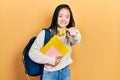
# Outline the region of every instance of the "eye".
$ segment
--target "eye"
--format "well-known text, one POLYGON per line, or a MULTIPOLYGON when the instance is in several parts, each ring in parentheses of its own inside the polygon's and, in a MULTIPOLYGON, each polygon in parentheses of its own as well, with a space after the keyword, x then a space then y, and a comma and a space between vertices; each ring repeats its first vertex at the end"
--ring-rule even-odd
POLYGON ((62 17, 60 14, 58 17, 62 17))
POLYGON ((71 18, 68 16, 66 16, 66 18, 71 18))

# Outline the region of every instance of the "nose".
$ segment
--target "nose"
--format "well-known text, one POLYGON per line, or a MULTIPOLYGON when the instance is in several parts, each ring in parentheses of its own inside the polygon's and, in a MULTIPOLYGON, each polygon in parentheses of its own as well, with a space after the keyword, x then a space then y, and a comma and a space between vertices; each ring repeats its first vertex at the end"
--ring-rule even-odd
POLYGON ((63 16, 62 21, 66 21, 66 18, 64 17, 63 16))

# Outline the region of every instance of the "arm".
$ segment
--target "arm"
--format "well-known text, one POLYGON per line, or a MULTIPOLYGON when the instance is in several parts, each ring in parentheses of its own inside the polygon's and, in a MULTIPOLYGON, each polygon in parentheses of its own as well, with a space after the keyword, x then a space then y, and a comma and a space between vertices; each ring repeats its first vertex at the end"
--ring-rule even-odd
POLYGON ((45 32, 46 31, 42 30, 37 37, 30 50, 29 55, 29 56, 31 59, 32 60, 37 63, 42 64, 48 64, 55 65, 55 57, 50 57, 46 55, 45 55, 41 52, 40 51, 43 46, 44 46, 44 42, 45 32))

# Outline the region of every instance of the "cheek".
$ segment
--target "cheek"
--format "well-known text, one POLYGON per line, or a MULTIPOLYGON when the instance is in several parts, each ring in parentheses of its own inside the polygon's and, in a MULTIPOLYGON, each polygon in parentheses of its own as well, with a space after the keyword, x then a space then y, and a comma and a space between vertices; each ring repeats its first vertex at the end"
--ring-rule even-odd
POLYGON ((61 21, 62 19, 63 18, 58 18, 58 21, 61 21))
POLYGON ((70 20, 71 19, 68 19, 68 23, 70 20))
POLYGON ((57 22, 58 20, 58 22, 62 19, 58 17, 57 22))
POLYGON ((70 20, 70 19, 66 19, 66 20, 69 24, 70 20))
POLYGON ((59 18, 57 21, 58 25, 59 24, 61 20, 59 18))

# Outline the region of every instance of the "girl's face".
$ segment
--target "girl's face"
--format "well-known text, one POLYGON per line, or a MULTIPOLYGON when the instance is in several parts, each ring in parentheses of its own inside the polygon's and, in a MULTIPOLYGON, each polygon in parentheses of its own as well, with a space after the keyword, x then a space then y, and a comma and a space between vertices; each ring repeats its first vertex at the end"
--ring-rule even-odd
POLYGON ((68 9, 67 8, 63 8, 59 11, 58 16, 58 20, 57 21, 58 27, 63 28, 64 28, 69 24, 70 18, 70 13, 68 9))

